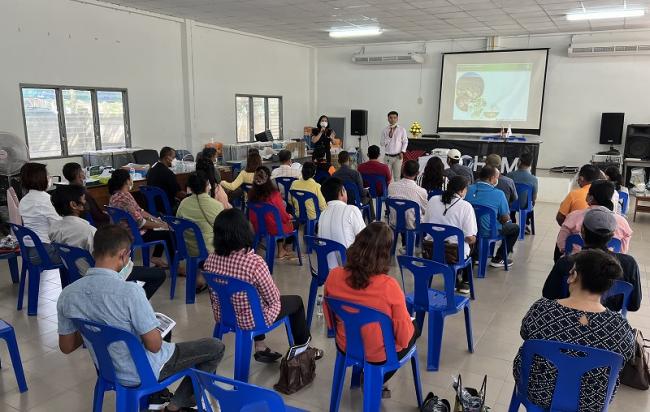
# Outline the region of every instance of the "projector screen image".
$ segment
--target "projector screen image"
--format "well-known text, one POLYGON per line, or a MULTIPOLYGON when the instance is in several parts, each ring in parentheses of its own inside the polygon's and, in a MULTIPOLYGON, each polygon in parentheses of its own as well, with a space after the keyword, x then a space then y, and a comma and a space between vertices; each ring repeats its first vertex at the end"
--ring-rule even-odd
POLYGON ((438 121, 438 132, 481 132, 490 133, 511 126, 514 132, 539 134, 546 72, 547 48, 533 50, 459 53, 449 53, 443 55, 442 81, 438 121))

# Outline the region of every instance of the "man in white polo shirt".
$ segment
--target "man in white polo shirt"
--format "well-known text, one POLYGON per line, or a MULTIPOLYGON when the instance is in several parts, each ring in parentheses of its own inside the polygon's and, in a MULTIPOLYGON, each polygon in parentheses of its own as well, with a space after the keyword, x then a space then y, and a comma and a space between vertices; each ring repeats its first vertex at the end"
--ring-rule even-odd
MULTIPOLYGON (((366 226, 360 210, 356 206, 347 204, 347 195, 342 180, 332 177, 324 181, 321 187, 321 191, 327 203, 327 208, 321 213, 318 224, 319 232, 319 237, 338 242, 347 248, 354 242, 357 234, 363 230, 366 226)), ((340 265, 337 256, 331 253, 328 257, 328 262, 330 269, 340 265)))

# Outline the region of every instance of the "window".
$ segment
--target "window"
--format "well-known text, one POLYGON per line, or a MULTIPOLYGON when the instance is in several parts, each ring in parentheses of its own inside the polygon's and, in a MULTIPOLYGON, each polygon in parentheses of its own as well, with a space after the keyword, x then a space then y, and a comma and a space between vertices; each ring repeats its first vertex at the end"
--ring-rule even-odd
POLYGON ((238 142, 247 142, 255 140, 254 135, 270 129, 274 139, 280 139, 283 137, 282 118, 282 97, 270 96, 236 95, 236 129, 238 142))
POLYGON ((21 90, 26 137, 30 158, 43 158, 79 155, 87 151, 131 147, 129 131, 127 92, 122 89, 106 89, 48 86, 37 86, 21 85, 21 90))

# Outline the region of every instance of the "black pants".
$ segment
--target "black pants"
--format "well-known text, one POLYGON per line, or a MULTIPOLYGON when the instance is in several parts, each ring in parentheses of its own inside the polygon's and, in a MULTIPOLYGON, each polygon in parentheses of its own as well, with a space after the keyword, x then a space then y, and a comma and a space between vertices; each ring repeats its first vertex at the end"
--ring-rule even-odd
MULTIPOLYGON (((519 236, 519 227, 516 223, 508 222, 503 224, 500 233, 505 237, 507 245, 507 253, 511 253, 516 242, 519 236)), ((500 259, 503 255, 503 250, 504 246, 503 242, 502 242, 495 256, 500 259)))
MULTIPOLYGON (((527 214, 526 222, 526 226, 530 225, 534 216, 534 210, 527 214)), ((511 220, 513 223, 517 223, 517 220, 516 220, 518 213, 511 210, 510 215, 511 220)))
MULTIPOLYGON (((310 333, 307 327, 307 325, 304 305, 301 297, 297 295, 284 295, 280 297, 281 307, 280 311, 276 319, 276 321, 286 316, 289 317, 294 344, 299 345, 305 344, 310 339, 310 333)), ((261 341, 265 339, 265 335, 259 335, 254 338, 255 341, 261 341)))
POLYGON ((553 259, 555 263, 556 262, 563 256, 563 253, 562 253, 557 245, 557 243, 555 246, 553 259))
MULTIPOLYGON (((170 231, 164 230, 157 231, 151 230, 147 230, 142 237, 145 242, 149 242, 153 241, 162 240, 164 241, 169 252, 170 261, 173 260, 175 251, 172 240, 172 235, 170 231)), ((163 249, 162 245, 155 245, 153 253, 153 257, 160 258, 163 254, 163 249)), ((166 262, 170 265, 173 263, 171 262, 166 262)))
POLYGON ((152 299, 151 298, 160 286, 164 283, 166 276, 164 269, 156 268, 148 268, 140 266, 134 266, 132 272, 127 279, 127 281, 140 281, 145 282, 143 288, 145 291, 147 299, 152 299))

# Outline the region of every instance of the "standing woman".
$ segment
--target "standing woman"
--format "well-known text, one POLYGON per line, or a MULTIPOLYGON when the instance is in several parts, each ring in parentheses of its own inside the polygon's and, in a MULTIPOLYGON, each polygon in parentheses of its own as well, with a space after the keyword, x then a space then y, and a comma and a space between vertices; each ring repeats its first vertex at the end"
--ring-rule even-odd
POLYGON ((432 190, 444 190, 447 183, 447 179, 444 175, 445 168, 441 159, 435 156, 433 156, 428 160, 423 173, 418 177, 418 184, 429 192, 432 190))
POLYGON ((331 148, 332 140, 336 138, 336 134, 330 127, 328 117, 322 114, 318 120, 315 128, 312 129, 312 135, 311 140, 314 146, 314 151, 320 148, 324 150, 327 158, 327 163, 331 164, 331 148))

